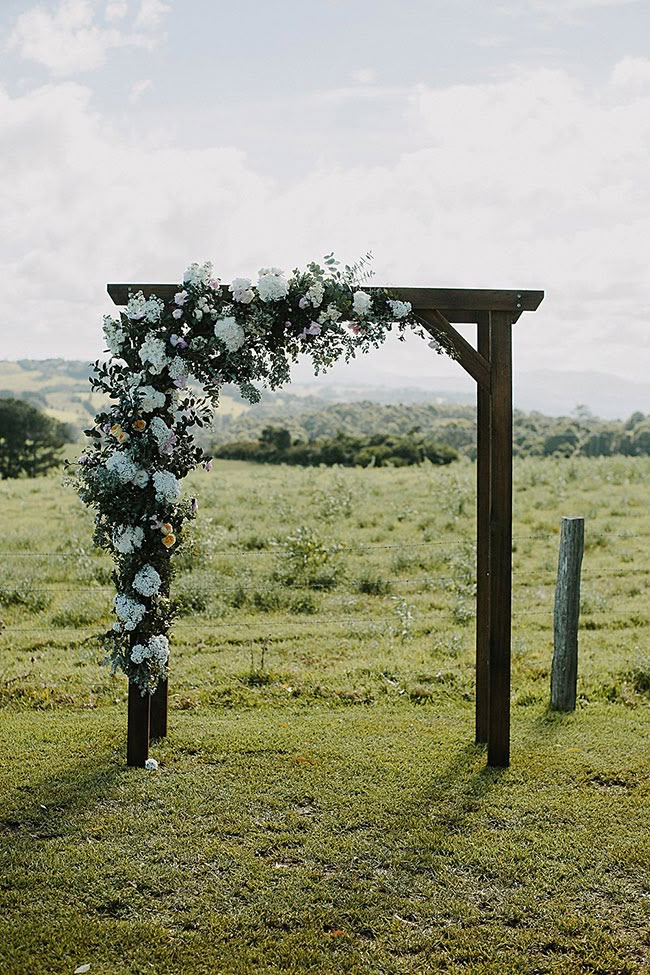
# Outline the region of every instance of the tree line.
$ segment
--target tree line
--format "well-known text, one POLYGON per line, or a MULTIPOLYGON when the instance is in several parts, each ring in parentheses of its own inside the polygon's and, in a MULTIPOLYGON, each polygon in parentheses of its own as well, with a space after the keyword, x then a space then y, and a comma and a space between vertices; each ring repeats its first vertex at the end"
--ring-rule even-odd
POLYGON ((247 460, 261 463, 284 464, 300 466, 336 465, 347 466, 405 466, 427 462, 439 465, 449 463, 458 458, 458 453, 454 448, 434 442, 413 431, 405 435, 376 434, 353 436, 339 431, 334 437, 324 437, 311 440, 293 439, 289 430, 282 427, 266 426, 257 439, 228 442, 215 447, 214 454, 217 458, 247 460))
MULTIPOLYGON (((212 452, 216 454, 224 447, 236 443, 260 443, 257 453, 265 451, 264 429, 268 427, 285 429, 292 444, 309 444, 339 437, 363 438, 365 444, 375 437, 420 438, 428 443, 449 447, 473 459, 476 454, 476 412, 472 406, 424 403, 380 404, 373 402, 333 403, 315 408, 287 402, 279 409, 270 404, 261 410, 257 407, 239 416, 218 416, 214 425, 206 435, 212 452)), ((513 452, 515 456, 575 456, 650 455, 650 416, 638 411, 625 420, 603 421, 584 407, 577 407, 571 417, 553 417, 537 412, 527 413, 516 410, 514 414, 513 452)))

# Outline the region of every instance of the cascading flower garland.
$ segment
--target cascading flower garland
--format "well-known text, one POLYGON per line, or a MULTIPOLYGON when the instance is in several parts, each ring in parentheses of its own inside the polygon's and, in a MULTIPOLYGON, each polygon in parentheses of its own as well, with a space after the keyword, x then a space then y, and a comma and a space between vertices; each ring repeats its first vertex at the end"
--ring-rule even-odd
MULTIPOLYGON (((255 382, 274 389, 290 380, 290 364, 303 354, 311 355, 316 375, 339 359, 379 346, 394 324, 401 335, 410 326, 424 337, 408 303, 396 300, 384 289, 361 290, 358 280, 362 264, 342 269, 332 255, 326 256, 323 267, 314 263, 286 278, 278 268, 261 268, 257 282, 238 277, 227 287, 214 276, 211 263, 190 265, 172 301, 166 304, 156 296, 132 295, 118 320, 106 315, 103 326, 110 358, 95 363, 91 386, 109 396, 111 404, 96 416, 94 426, 86 431, 90 444, 78 459, 76 486, 82 501, 96 511, 94 541, 114 555, 117 594, 113 603, 116 620, 105 639, 113 671, 119 669, 146 694, 152 694, 167 672, 169 656, 169 629, 174 616, 170 593, 174 554, 184 542, 186 523, 196 515, 197 499, 181 499, 181 480, 200 463, 209 469, 210 459, 196 442, 193 432, 209 423, 218 404, 220 387, 227 382, 237 384, 243 397, 254 403, 261 397, 255 382)), ((430 344, 439 351, 443 349, 434 339, 430 344)))

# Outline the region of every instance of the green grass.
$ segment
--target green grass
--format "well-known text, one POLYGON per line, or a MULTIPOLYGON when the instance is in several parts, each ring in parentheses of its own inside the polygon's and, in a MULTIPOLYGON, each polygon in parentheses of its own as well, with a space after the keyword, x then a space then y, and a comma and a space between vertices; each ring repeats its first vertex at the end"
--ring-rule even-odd
POLYGON ((125 768, 125 682, 101 667, 97 634, 110 623, 110 560, 90 547, 90 516, 56 477, 0 484, 6 557, 0 587, 0 750, 0 970, 9 974, 70 972, 86 962, 94 973, 429 973, 641 973, 650 965, 648 694, 650 690, 648 579, 650 460, 617 458, 600 461, 525 460, 516 466, 513 649, 513 761, 506 771, 487 770, 484 750, 473 745, 473 467, 308 471, 224 463, 191 482, 202 504, 192 552, 181 556, 170 690, 170 736, 151 748, 161 767, 154 773, 125 768), (548 713, 553 593, 560 517, 572 513, 586 516, 578 710, 565 716, 548 713), (291 589, 284 583, 306 550, 296 532, 309 528, 336 554, 335 584, 319 587, 305 570, 291 589))

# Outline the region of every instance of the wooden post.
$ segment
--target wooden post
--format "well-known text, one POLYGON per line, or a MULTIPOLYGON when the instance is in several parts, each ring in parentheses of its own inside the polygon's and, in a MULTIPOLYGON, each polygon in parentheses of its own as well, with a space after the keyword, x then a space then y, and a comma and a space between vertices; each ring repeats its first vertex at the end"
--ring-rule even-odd
POLYGON ((129 681, 128 700, 127 747, 127 766, 144 767, 149 751, 150 723, 150 708, 151 696, 147 693, 143 696, 135 683, 129 681))
POLYGON ((580 602, 580 581, 584 544, 584 519, 579 517, 562 517, 561 534, 555 597, 554 618, 554 648, 551 677, 551 706, 553 710, 566 711, 575 710, 576 702, 578 655, 578 633, 580 602))
POLYGON ((496 767, 509 766, 510 710, 511 607, 512 597, 512 314, 508 312, 490 312, 491 389, 490 394, 490 546, 489 559, 490 593, 488 766, 496 767))
MULTIPOLYGON (((477 582, 476 607, 476 668, 475 739, 477 743, 484 743, 488 741, 489 699, 490 578, 489 571, 490 543, 490 388, 477 381, 477 527, 476 560, 477 582)), ((490 359, 490 342, 489 313, 483 312, 477 316, 477 350, 489 363, 490 359)))
POLYGON ((167 735, 168 713, 168 681, 164 680, 159 682, 157 689, 151 697, 150 714, 150 738, 155 739, 163 738, 167 735))

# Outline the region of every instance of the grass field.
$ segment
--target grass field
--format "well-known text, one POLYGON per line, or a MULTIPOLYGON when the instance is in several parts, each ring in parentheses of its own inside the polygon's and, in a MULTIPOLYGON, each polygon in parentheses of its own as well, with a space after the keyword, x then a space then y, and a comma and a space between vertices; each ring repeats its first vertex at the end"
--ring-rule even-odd
POLYGON ((58 477, 0 484, 5 555, 0 585, 0 850, 0 970, 9 974, 70 972, 87 963, 91 973, 340 973, 634 973, 650 970, 649 640, 650 459, 520 460, 515 473, 512 767, 487 771, 483 749, 473 745, 474 467, 349 470, 263 468, 227 461, 190 480, 201 506, 192 549, 180 556, 170 689, 170 736, 151 750, 161 767, 154 773, 125 768, 125 682, 102 668, 98 634, 109 625, 112 590, 109 557, 91 549, 91 518, 58 477), (566 514, 586 519, 578 709, 565 716, 548 713, 553 594, 560 520, 566 514))

